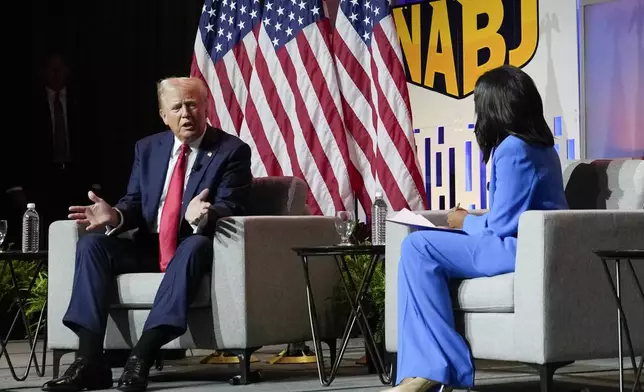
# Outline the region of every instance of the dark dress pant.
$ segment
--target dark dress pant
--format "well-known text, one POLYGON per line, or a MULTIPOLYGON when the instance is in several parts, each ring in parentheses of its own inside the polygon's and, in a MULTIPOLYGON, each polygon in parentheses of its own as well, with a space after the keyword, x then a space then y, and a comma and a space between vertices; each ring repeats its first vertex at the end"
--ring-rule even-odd
MULTIPOLYGON (((158 259, 158 240, 146 242, 144 246, 132 240, 99 234, 86 234, 78 240, 75 264, 75 272, 71 298, 68 309, 63 319, 64 325, 76 332, 80 326, 100 336, 104 336, 108 317, 110 294, 114 289, 116 275, 128 273, 159 272, 158 259)), ((191 235, 180 242, 176 252, 167 269, 155 297, 153 305, 143 330, 162 326, 169 327, 172 332, 172 339, 183 334, 187 327, 187 311, 199 288, 202 279, 211 271, 213 256, 212 240, 205 236, 191 235)))

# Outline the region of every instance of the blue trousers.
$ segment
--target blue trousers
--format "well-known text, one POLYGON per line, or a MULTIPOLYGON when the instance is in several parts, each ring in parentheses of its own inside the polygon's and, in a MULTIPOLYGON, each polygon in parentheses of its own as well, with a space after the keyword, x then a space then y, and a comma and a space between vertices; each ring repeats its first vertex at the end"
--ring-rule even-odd
MULTIPOLYGON (((75 332, 81 327, 91 331, 102 337, 105 333, 109 307, 109 293, 114 289, 115 277, 120 274, 142 272, 159 272, 158 259, 158 243, 141 246, 130 240, 112 237, 101 234, 88 234, 80 238, 77 246, 74 281, 71 298, 68 309, 63 319, 63 323, 75 332)), ((160 326, 169 327, 174 338, 183 334, 187 327, 187 312, 204 276, 211 271, 213 257, 212 240, 204 236, 192 235, 180 242, 174 257, 170 262, 155 297, 152 308, 144 326, 144 330, 160 326)))
POLYGON ((398 375, 397 384, 407 377, 421 377, 457 387, 472 387, 474 382, 474 368, 470 350, 464 338, 455 330, 453 309, 448 286, 449 279, 471 278, 496 275, 514 271, 516 253, 511 249, 507 249, 500 238, 490 235, 470 235, 444 231, 428 230, 411 233, 403 242, 398 274, 398 375))

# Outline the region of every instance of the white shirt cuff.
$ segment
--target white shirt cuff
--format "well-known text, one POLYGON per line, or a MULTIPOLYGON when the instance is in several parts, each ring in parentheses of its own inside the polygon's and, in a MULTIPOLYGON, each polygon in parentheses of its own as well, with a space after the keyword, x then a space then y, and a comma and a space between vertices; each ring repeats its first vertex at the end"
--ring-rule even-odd
POLYGON ((106 226, 106 235, 110 235, 115 231, 121 228, 123 224, 123 215, 121 211, 117 208, 114 208, 114 210, 118 213, 119 217, 120 217, 118 227, 106 226))

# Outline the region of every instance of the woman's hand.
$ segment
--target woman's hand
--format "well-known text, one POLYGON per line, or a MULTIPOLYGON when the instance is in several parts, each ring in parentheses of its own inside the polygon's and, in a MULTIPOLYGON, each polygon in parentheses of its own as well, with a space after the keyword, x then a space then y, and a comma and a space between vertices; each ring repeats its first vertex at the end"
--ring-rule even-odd
POLYGON ((458 229, 462 229, 464 224, 465 217, 469 214, 467 210, 458 207, 454 210, 449 212, 447 216, 447 220, 449 228, 458 229))

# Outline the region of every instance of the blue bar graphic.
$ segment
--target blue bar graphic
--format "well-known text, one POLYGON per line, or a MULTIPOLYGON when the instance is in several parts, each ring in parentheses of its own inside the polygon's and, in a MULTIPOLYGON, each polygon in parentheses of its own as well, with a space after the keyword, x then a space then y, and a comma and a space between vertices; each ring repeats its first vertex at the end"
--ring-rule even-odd
POLYGON ((474 130, 475 129, 475 125, 474 123, 470 123, 469 125, 468 123, 468 129, 474 130))
POLYGON ((436 152, 436 186, 441 188, 442 184, 442 156, 441 152, 436 152))
POLYGON ((440 195, 439 198, 439 210, 445 210, 445 197, 444 195, 440 195))
POLYGON ((443 126, 439 126, 438 129, 438 144, 444 144, 444 128, 443 126))
POLYGON ((470 211, 471 210, 477 209, 476 208, 475 204, 470 204, 469 207, 470 211))
POLYGON ((450 147, 448 153, 449 151, 449 158, 448 156, 449 164, 449 204, 450 208, 455 207, 456 203, 456 183, 455 160, 455 147, 450 147))
POLYGON ((571 160, 577 159, 575 157, 575 140, 573 139, 568 139, 567 142, 567 158, 571 160))
POLYGON ((489 207, 487 207, 487 182, 486 165, 483 161, 483 154, 481 151, 480 156, 481 163, 480 164, 480 191, 481 209, 485 209, 489 207))
POLYGON ((555 143, 554 147, 557 153, 560 154, 560 148, 559 144, 557 144, 555 143))
POLYGON ((563 132, 562 131, 562 118, 561 116, 558 116, 554 117, 554 131, 553 129, 554 136, 562 136, 563 132))
POLYGON ((465 144, 465 192, 472 192, 472 142, 468 140, 465 144))
POLYGON ((428 207, 431 211, 431 199, 432 201, 431 194, 431 138, 427 137, 429 138, 425 138, 425 188, 428 205, 428 207))
POLYGON ((413 131, 416 135, 416 133, 420 133, 420 129, 414 129, 413 131))

